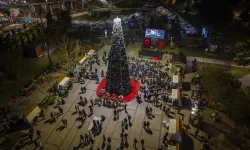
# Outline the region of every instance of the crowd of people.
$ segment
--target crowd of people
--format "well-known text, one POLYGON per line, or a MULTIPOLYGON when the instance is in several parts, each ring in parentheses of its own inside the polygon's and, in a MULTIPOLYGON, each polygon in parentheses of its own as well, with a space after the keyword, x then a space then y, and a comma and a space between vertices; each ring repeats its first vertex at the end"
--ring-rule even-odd
MULTIPOLYGON (((153 107, 148 105, 150 103, 155 107, 159 108, 168 116, 175 113, 171 113, 171 108, 176 109, 176 110, 181 108, 178 105, 178 100, 172 99, 170 95, 173 84, 172 79, 168 74, 168 70, 165 69, 165 65, 169 64, 163 64, 158 61, 151 61, 138 59, 133 57, 129 57, 128 59, 130 75, 133 78, 140 81, 141 85, 139 92, 136 97, 138 104, 147 103, 147 105, 145 109, 145 113, 148 119, 142 122, 142 125, 147 134, 152 134, 153 131, 150 128, 150 120, 153 120, 155 117, 153 113, 153 107)), ((75 113, 73 114, 78 114, 77 121, 81 122, 81 125, 78 127, 82 127, 85 121, 89 117, 93 115, 94 109, 98 109, 98 107, 106 107, 113 110, 113 121, 121 120, 121 135, 120 133, 121 140, 120 147, 116 150, 121 150, 129 146, 128 139, 128 128, 132 126, 132 119, 133 119, 127 110, 127 104, 123 102, 123 96, 105 96, 104 98, 98 97, 94 99, 88 98, 80 95, 80 100, 75 106, 75 113), (120 114, 123 110, 126 114, 126 118, 120 118, 120 114), (86 109, 90 108, 89 109, 89 113, 86 113, 86 109)), ((89 133, 85 133, 80 135, 80 141, 79 145, 72 148, 75 150, 90 145, 90 150, 92 150, 95 142, 94 137, 99 136, 102 132, 103 128, 103 124, 106 118, 104 115, 100 115, 101 120, 92 120, 93 127, 89 131, 89 133)), ((96 65, 100 65, 98 60, 91 60, 85 65, 86 71, 79 74, 84 84, 84 80, 89 79, 97 80, 95 79, 100 77, 96 68, 93 72, 92 70, 96 65), (93 75, 89 77, 91 73, 93 75)), ((50 114, 52 123, 56 121, 60 115, 64 115, 64 111, 62 105, 65 103, 60 103, 56 106, 58 110, 54 109, 50 114)), ((202 95, 203 91, 201 83, 195 90, 196 95, 193 95, 193 106, 199 106, 200 104, 195 99, 202 95)), ((102 149, 106 148, 111 150, 111 137, 107 137, 103 134, 103 141, 101 145, 102 149)), ((169 143, 170 145, 172 139, 166 138, 169 133, 167 131, 163 138, 162 145, 162 149, 166 148, 169 143)), ((63 117, 61 121, 62 123, 61 130, 67 127, 67 120, 63 117)), ((40 134, 37 139, 34 143, 36 147, 41 147, 39 140, 40 134)), ((82 86, 80 89, 82 94, 87 92, 86 86, 82 86)), ((138 141, 135 137, 133 141, 134 142, 133 147, 137 148, 138 141)), ((199 76, 196 76, 194 84, 199 84, 199 76)), ((141 139, 141 145, 144 150, 144 139, 141 139)), ((33 141, 33 134, 29 134, 29 138, 33 141)), ((102 70, 102 76, 105 74, 102 70)), ((45 116, 43 111, 43 118, 45 116)), ((183 122, 184 119, 180 120, 183 122)), ((198 134, 198 132, 194 134, 198 134)))

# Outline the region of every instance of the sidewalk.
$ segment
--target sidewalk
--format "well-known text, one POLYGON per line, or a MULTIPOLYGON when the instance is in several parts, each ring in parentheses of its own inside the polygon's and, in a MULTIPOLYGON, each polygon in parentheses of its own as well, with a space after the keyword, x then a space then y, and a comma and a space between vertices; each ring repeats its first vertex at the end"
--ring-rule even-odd
POLYGON ((89 13, 86 11, 84 11, 82 12, 75 13, 71 15, 72 18, 75 17, 81 16, 89 13))
MULTIPOLYGON (((229 63, 229 61, 227 61, 216 59, 207 58, 197 57, 187 56, 187 61, 191 61, 189 60, 193 61, 196 57, 197 62, 202 62, 212 64, 224 65, 228 65, 229 63)), ((250 69, 250 65, 246 66, 240 66, 233 62, 231 62, 230 66, 245 68, 250 69)))

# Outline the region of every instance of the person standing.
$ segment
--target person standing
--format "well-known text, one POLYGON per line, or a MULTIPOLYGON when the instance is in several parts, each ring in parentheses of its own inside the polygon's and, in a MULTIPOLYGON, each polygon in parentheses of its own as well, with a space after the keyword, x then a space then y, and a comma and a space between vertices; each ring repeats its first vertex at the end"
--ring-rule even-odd
POLYGON ((129 114, 127 114, 128 120, 130 125, 131 121, 131 115, 129 114))
POLYGON ((107 136, 103 135, 103 143, 101 144, 105 145, 106 141, 106 137, 107 136))
POLYGON ((137 138, 134 138, 133 142, 133 146, 136 150, 137 148, 137 141, 138 143, 137 138))
POLYGON ((113 114, 114 112, 114 116, 113 120, 115 121, 117 118, 116 119, 117 115, 116 109, 114 109, 113 114))

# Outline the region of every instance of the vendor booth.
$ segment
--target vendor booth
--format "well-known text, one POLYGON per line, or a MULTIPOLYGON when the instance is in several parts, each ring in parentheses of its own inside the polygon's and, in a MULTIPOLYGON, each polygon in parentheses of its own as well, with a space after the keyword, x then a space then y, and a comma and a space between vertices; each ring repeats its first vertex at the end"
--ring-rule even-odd
POLYGON ((82 67, 82 66, 87 59, 88 58, 83 56, 85 55, 82 55, 78 57, 77 62, 78 62, 77 66, 80 70, 82 67))
POLYGON ((170 73, 178 74, 179 73, 184 74, 186 61, 186 56, 184 54, 180 53, 178 54, 172 54, 170 61, 169 67, 170 69, 169 68, 170 73))
POLYGON ((182 137, 181 125, 180 121, 180 117, 178 116, 177 115, 176 119, 170 119, 169 122, 169 134, 167 138, 170 141, 173 141, 171 142, 169 142, 168 149, 169 150, 179 150, 181 149, 182 137))
POLYGON ((181 85, 181 76, 179 72, 177 75, 173 75, 172 82, 172 87, 175 87, 176 88, 181 85))
POLYGON ((171 98, 174 99, 180 99, 181 97, 181 87, 176 88, 178 89, 172 89, 172 91, 171 98))
POLYGON ((182 106, 181 95, 182 91, 181 93, 181 87, 176 88, 178 89, 172 89, 171 96, 171 97, 173 101, 176 100, 177 100, 178 104, 176 105, 180 107, 182 106))
POLYGON ((65 74, 62 74, 57 80, 58 85, 58 89, 60 90, 64 88, 66 85, 67 87, 67 85, 70 80, 70 79, 68 76, 67 78, 65 74))
POLYGON ((38 58, 43 56, 43 51, 45 51, 45 47, 41 44, 39 44, 39 41, 34 41, 28 45, 25 49, 24 52, 24 56, 30 58, 38 58))
POLYGON ((96 50, 91 49, 87 54, 88 58, 90 58, 94 55, 95 51, 96 50))
POLYGON ((29 122, 27 123, 32 123, 32 120, 37 116, 38 116, 41 111, 41 109, 35 104, 30 105, 26 110, 25 110, 23 114, 24 116, 24 121, 29 122))

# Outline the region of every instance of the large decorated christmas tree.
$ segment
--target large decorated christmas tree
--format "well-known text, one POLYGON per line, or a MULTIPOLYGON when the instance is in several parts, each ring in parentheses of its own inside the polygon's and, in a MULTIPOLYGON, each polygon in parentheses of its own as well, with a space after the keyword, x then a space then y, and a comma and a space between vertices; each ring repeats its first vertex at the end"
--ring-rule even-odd
POLYGON ((126 95, 130 93, 131 91, 131 85, 130 81, 128 65, 126 52, 125 50, 125 46, 123 32, 121 24, 121 19, 117 17, 117 18, 114 19, 113 24, 113 33, 111 41, 111 47, 108 59, 108 68, 106 80, 106 89, 109 93, 119 95, 126 95))

